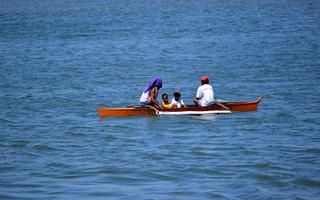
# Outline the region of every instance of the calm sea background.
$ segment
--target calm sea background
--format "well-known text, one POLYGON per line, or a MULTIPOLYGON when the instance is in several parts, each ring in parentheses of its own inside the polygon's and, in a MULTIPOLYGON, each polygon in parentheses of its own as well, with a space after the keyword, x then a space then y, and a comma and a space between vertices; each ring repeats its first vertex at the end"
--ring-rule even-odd
POLYGON ((212 0, 194 1, 126 1, 122 0, 98 1, 0 0, 0 199, 320 199, 320 28, 320 1, 283 0, 279 1, 212 0), (98 105, 117 107, 137 104, 144 87, 151 77, 157 75, 163 78, 164 84, 159 93, 168 92, 171 98, 174 90, 179 89, 185 102, 191 103, 199 83, 199 77, 204 74, 209 76, 215 90, 216 98, 225 100, 250 101, 264 95, 258 111, 224 115, 139 117, 111 118, 99 119, 97 112, 98 105))

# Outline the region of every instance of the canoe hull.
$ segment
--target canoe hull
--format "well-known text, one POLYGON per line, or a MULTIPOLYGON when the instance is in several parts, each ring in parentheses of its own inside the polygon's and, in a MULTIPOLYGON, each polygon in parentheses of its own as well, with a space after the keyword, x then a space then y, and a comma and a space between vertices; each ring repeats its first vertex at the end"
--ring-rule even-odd
POLYGON ((147 108, 140 107, 128 108, 100 108, 102 107, 98 108, 98 112, 100 117, 113 116, 121 117, 122 116, 130 116, 147 115, 156 115, 156 114, 155 110, 147 108))
POLYGON ((261 95, 257 100, 249 102, 221 102, 214 104, 210 106, 203 107, 193 106, 188 106, 188 108, 176 108, 156 110, 156 109, 144 107, 140 107, 118 108, 101 108, 103 107, 98 108, 98 112, 100 117, 114 116, 118 117, 119 116, 128 116, 151 115, 174 115, 197 114, 207 114, 211 113, 220 114, 225 114, 230 113, 233 111, 240 111, 245 112, 252 111, 256 111, 261 100, 263 99, 261 95))
POLYGON ((230 109, 230 110, 235 111, 243 111, 241 112, 256 111, 258 108, 258 106, 261 101, 263 97, 264 96, 260 96, 257 100, 249 102, 220 102, 224 105, 230 109))

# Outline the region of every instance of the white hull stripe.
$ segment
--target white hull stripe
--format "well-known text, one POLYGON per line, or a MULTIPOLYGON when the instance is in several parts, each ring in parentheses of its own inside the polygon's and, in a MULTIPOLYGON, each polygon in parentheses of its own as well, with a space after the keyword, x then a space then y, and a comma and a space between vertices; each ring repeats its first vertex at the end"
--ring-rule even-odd
POLYGON ((160 111, 156 113, 159 115, 191 115, 212 114, 226 114, 233 113, 229 110, 214 110, 210 111, 184 111, 176 112, 172 112, 160 111))

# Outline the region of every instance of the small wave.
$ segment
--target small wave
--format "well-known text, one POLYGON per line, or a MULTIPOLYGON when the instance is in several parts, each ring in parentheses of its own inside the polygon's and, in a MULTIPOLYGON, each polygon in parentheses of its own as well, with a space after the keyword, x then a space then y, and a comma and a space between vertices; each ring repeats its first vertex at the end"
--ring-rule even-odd
POLYGON ((91 174, 84 173, 81 171, 77 171, 79 172, 69 172, 69 174, 66 174, 60 177, 60 178, 65 179, 75 179, 85 177, 91 176, 91 174))
POLYGON ((147 153, 146 156, 148 159, 149 160, 163 160, 166 158, 163 156, 150 153, 147 153))
POLYGON ((270 165, 267 163, 257 163, 256 162, 255 167, 261 169, 265 169, 270 168, 270 165))
POLYGON ((68 131, 64 134, 75 137, 81 137, 85 135, 84 133, 73 131, 68 131))
POLYGON ((27 100, 28 99, 32 99, 34 96, 31 94, 24 94, 20 96, 17 97, 20 99, 27 100))
POLYGON ((9 192, 3 193, 5 192, 0 192, 0 199, 9 199, 7 200, 12 199, 16 199, 17 197, 12 194, 7 193, 9 192))
POLYGON ((167 131, 171 131, 175 133, 175 134, 180 133, 185 133, 190 131, 190 129, 189 128, 181 127, 171 127, 173 128, 169 128, 171 129, 167 131))
POLYGON ((250 178, 257 179, 261 181, 276 181, 277 179, 277 177, 265 174, 257 174, 253 173, 255 174, 248 174, 241 177, 244 178, 250 178))
POLYGON ((167 175, 163 175, 165 174, 159 172, 147 171, 148 172, 144 172, 140 175, 143 177, 147 179, 147 180, 150 179, 152 181, 167 181, 176 180, 179 178, 177 177, 167 175))
POLYGON ((302 152, 316 154, 320 154, 320 148, 313 147, 315 148, 310 148, 302 150, 300 151, 302 152))
POLYGON ((213 199, 225 199, 228 197, 226 196, 225 196, 222 194, 210 192, 206 192, 206 196, 208 196, 208 198, 213 199))
POLYGON ((307 148, 302 147, 298 148, 300 147, 293 147, 291 148, 287 147, 286 151, 291 152, 298 153, 307 154, 305 155, 309 154, 307 155, 314 154, 320 154, 320 148, 315 147, 311 147, 307 148))
POLYGON ((134 177, 126 175, 114 176, 114 175, 110 177, 112 181, 116 183, 129 184, 133 183, 144 182, 145 180, 145 179, 137 177, 134 177))
POLYGON ((292 182, 299 185, 304 186, 318 188, 320 187, 320 182, 319 180, 315 180, 306 178, 299 178, 292 181, 292 182))
POLYGON ((311 118, 307 118, 302 121, 306 124, 316 124, 317 125, 318 124, 318 120, 316 119, 311 118))
POLYGON ((114 130, 121 131, 119 130, 129 129, 130 127, 126 125, 114 125, 110 127, 114 130))
POLYGON ((219 177, 223 177, 225 178, 230 176, 230 174, 225 172, 220 171, 222 170, 207 168, 193 167, 191 168, 187 168, 183 170, 181 170, 185 173, 190 173, 198 175, 203 174, 201 175, 212 176, 219 177))
POLYGON ((104 174, 120 174, 124 173, 123 171, 118 169, 119 168, 108 168, 102 167, 104 168, 99 168, 91 170, 91 173, 104 174))
POLYGON ((212 152, 200 149, 195 148, 191 150, 191 153, 196 156, 204 157, 208 157, 209 158, 217 153, 213 152, 212 152))
POLYGON ((36 150, 43 151, 56 151, 57 149, 53 147, 49 146, 45 144, 36 144, 33 146, 36 150))
POLYGON ((13 123, 13 121, 8 120, 4 118, 0 118, 0 123, 13 123))
POLYGON ((112 142, 118 139, 118 138, 112 135, 108 135, 103 139, 108 142, 112 142))
POLYGON ((185 197, 187 200, 190 196, 194 195, 194 192, 193 191, 183 190, 175 190, 177 191, 169 192, 168 194, 179 197, 185 197))
MULTIPOLYGON (((274 170, 280 173, 285 171, 289 169, 284 168, 284 166, 276 166, 275 164, 269 163, 257 163, 253 165, 255 166, 254 167, 258 169, 259 170, 274 170)), ((249 167, 250 167, 250 168, 254 166, 250 165, 246 166, 249 167)))
POLYGON ((276 115, 276 118, 289 118, 294 119, 294 116, 288 112, 283 111, 279 111, 276 115))
POLYGON ((12 148, 22 148, 26 147, 29 142, 27 141, 22 140, 20 141, 16 141, 12 144, 9 146, 12 148))
POLYGON ((66 163, 56 162, 51 162, 47 164, 47 167, 52 168, 59 168, 59 169, 63 168, 67 168, 70 166, 65 164, 66 163))

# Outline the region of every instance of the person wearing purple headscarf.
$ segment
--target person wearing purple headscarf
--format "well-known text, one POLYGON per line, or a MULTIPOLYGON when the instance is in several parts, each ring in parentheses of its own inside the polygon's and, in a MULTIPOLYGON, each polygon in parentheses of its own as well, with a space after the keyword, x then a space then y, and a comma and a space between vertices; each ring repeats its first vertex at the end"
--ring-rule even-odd
POLYGON ((161 108, 161 106, 157 101, 158 91, 162 86, 162 80, 161 78, 156 76, 155 78, 154 76, 144 89, 143 93, 142 94, 140 99, 140 103, 143 105, 149 105, 154 106, 158 108, 161 108))

